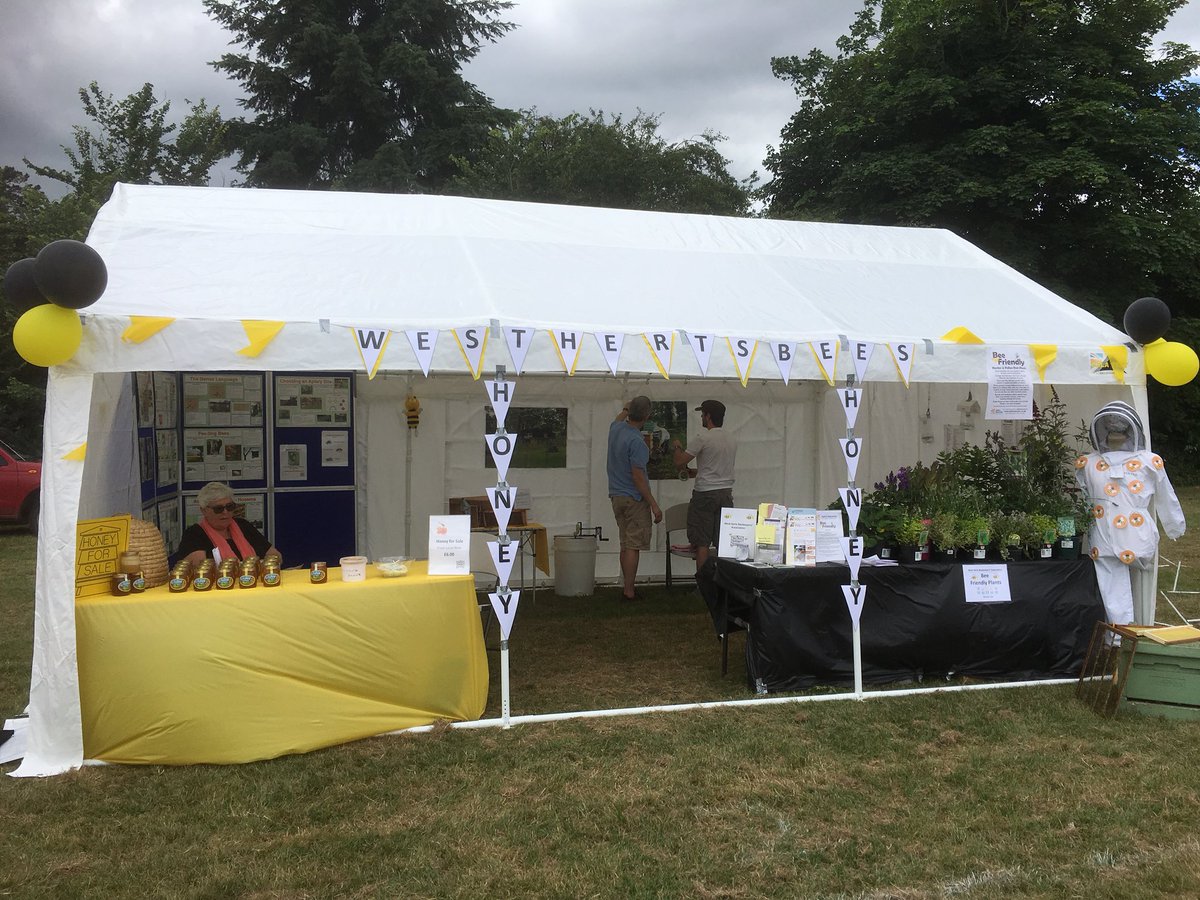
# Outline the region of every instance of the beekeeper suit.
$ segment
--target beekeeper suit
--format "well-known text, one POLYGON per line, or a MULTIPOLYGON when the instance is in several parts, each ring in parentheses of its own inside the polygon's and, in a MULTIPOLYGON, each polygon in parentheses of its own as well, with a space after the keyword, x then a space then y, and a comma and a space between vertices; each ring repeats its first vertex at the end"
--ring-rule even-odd
POLYGON ((1184 513, 1166 473, 1162 458, 1146 449, 1145 432, 1139 417, 1130 405, 1118 401, 1107 404, 1094 415, 1089 432, 1094 451, 1076 459, 1076 478, 1092 505, 1093 519, 1088 538, 1108 621, 1127 625, 1135 620, 1129 568, 1147 569, 1154 564, 1159 532, 1149 509, 1152 503, 1165 532, 1173 541, 1185 533, 1184 513))

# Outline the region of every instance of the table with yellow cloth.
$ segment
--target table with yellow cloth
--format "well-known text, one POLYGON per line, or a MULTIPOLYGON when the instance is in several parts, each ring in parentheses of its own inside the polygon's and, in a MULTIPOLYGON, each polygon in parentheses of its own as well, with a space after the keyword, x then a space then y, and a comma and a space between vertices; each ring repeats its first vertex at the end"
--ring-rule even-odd
POLYGON ((170 593, 165 585, 131 597, 81 597, 76 604, 77 644, 85 758, 125 763, 172 764, 247 762, 315 749, 438 720, 471 720, 481 717, 487 698, 488 668, 473 580, 470 576, 428 576, 426 561, 415 561, 404 578, 384 578, 369 567, 366 581, 343 583, 338 568, 330 569, 327 583, 312 585, 306 570, 285 570, 281 587, 170 593))

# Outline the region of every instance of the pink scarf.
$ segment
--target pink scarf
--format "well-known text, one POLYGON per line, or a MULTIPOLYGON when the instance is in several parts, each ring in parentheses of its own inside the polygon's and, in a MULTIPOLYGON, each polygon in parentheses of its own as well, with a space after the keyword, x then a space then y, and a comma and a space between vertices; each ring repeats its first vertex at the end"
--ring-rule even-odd
MULTIPOLYGON (((232 558, 234 554, 228 543, 205 519, 201 518, 200 523, 203 530, 210 540, 222 559, 232 558)), ((236 521, 231 521, 229 529, 241 559, 245 559, 256 555, 253 548, 246 539, 236 521)))

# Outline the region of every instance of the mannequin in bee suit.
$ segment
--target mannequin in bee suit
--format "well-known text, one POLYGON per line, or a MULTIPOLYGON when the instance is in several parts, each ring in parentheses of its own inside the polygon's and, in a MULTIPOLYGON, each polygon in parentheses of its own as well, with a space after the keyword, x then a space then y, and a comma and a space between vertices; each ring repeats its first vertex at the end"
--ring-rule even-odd
POLYGON ((1184 513, 1166 473, 1162 458, 1146 449, 1145 432, 1137 412, 1126 403, 1118 401, 1103 406, 1093 417, 1089 433, 1094 452, 1078 457, 1076 464, 1076 479, 1092 504, 1093 518, 1088 540, 1108 621, 1117 625, 1135 622, 1130 568, 1146 569, 1154 564, 1159 534, 1150 509, 1151 501, 1167 536, 1174 540, 1185 534, 1184 513))

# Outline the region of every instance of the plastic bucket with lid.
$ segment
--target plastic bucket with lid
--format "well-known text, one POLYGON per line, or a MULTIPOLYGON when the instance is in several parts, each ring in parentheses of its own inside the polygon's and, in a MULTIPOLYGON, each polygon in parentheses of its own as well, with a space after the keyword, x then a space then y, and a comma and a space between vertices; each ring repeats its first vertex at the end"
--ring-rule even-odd
POLYGON ((557 535, 554 539, 554 590, 557 595, 567 597, 591 596, 595 589, 595 566, 597 547, 597 539, 593 536, 557 535))

